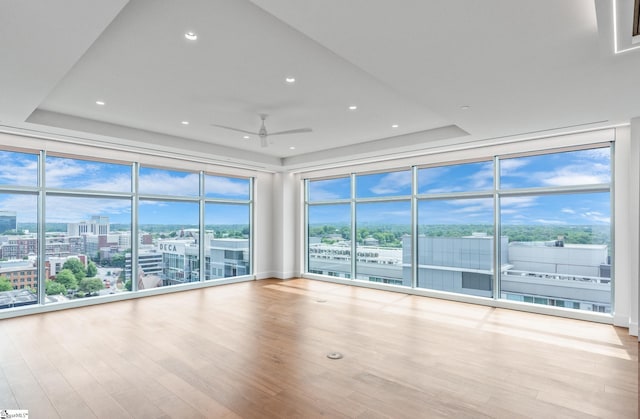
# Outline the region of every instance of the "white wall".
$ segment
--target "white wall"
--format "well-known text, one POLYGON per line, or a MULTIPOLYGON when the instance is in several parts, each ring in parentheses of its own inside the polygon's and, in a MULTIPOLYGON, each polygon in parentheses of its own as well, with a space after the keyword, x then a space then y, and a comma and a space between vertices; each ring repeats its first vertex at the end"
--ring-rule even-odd
POLYGON ((632 256, 634 251, 632 243, 633 237, 630 227, 631 201, 631 191, 633 182, 630 175, 630 127, 622 127, 616 129, 614 178, 615 182, 614 200, 615 210, 614 215, 615 229, 614 233, 615 237, 615 259, 614 263, 615 283, 615 293, 614 324, 619 326, 628 327, 631 314, 631 299, 629 298, 631 290, 631 279, 633 275, 635 260, 632 256))
POLYGON ((272 240, 267 244, 272 250, 273 265, 272 276, 282 279, 287 279, 300 275, 300 265, 299 250, 302 245, 296 233, 301 222, 299 215, 299 208, 300 190, 297 176, 290 173, 275 173, 273 177, 272 200, 272 218, 268 221, 272 226, 273 233, 272 240))
POLYGON ((640 315, 640 278, 640 167, 640 116, 631 120, 630 136, 629 171, 628 175, 630 178, 629 193, 630 197, 629 208, 629 223, 628 227, 630 232, 630 258, 629 262, 632 264, 630 268, 630 290, 629 294, 630 304, 630 315, 629 324, 630 334, 638 336, 638 326, 640 315))
POLYGON ((274 175, 270 173, 263 173, 259 172, 255 174, 254 191, 253 237, 254 243, 254 272, 256 279, 260 279, 269 278, 275 276, 276 268, 275 262, 277 257, 278 246, 274 246, 274 237, 275 233, 274 222, 274 202, 276 201, 273 196, 274 184, 274 175))

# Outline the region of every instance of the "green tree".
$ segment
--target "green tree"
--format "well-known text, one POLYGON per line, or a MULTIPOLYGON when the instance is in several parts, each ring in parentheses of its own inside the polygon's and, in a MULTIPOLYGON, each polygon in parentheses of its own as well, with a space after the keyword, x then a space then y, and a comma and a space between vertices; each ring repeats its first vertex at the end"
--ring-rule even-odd
POLYGON ((82 280, 82 279, 86 277, 86 272, 85 268, 83 264, 79 259, 75 258, 70 258, 62 265, 63 269, 67 269, 71 270, 75 277, 78 282, 82 280))
POLYGON ((111 258, 111 264, 113 267, 117 267, 124 268, 125 266, 125 254, 121 253, 118 253, 111 258))
POLYGON ((56 281, 64 286, 68 290, 73 290, 78 288, 78 282, 73 272, 69 269, 62 269, 56 276, 56 281))
POLYGON ((66 288, 63 284, 56 281, 48 280, 46 280, 46 285, 45 291, 47 295, 51 295, 66 294, 66 288))
POLYGON ((100 290, 104 288, 103 281, 98 278, 83 278, 79 284, 79 290, 89 295, 96 293, 100 290))
POLYGON ((5 276, 0 276, 0 291, 9 291, 13 290, 13 286, 10 280, 5 276))
POLYGON ((127 291, 131 291, 132 289, 132 281, 133 280, 129 279, 125 281, 125 288, 127 291))
POLYGON ((92 261, 91 260, 88 264, 86 271, 86 275, 88 278, 92 278, 95 277, 98 271, 96 264, 92 261))

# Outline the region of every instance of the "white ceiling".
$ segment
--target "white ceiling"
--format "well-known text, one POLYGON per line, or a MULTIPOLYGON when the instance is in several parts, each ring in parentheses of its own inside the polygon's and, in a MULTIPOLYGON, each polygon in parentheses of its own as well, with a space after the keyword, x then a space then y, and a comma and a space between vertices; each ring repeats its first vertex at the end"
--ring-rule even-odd
MULTIPOLYGON (((0 75, 0 124, 7 130, 44 132, 96 140, 185 150, 280 170, 357 158, 426 149, 433 145, 625 123, 640 113, 640 49, 614 53, 613 3, 608 0, 449 0, 445 1, 399 0, 393 2, 378 0, 108 0, 6 0, 0 3, 0 49, 3 53, 0 75), (274 144, 261 149, 257 135, 246 141, 240 133, 211 126, 215 123, 257 132, 260 113, 268 113, 267 126, 270 132, 309 127, 314 132, 270 137, 274 144), (197 41, 187 41, 183 35, 189 30, 198 33, 197 41), (287 76, 296 77, 296 84, 286 84, 287 76), (94 104, 103 99, 105 107, 94 104)), ((621 16, 630 0, 620 0, 621 16)))

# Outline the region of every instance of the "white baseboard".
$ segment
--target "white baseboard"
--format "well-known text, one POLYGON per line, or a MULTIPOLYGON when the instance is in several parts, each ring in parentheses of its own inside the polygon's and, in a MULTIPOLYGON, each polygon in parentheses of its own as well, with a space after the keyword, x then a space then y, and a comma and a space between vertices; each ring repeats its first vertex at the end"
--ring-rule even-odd
POLYGON ((270 272, 264 272, 255 274, 256 280, 273 278, 280 279, 284 279, 282 280, 296 278, 300 277, 299 273, 293 272, 268 271, 270 272))
POLYGON ((629 318, 628 314, 620 314, 616 313, 613 318, 613 322, 614 326, 624 327, 627 328, 630 326, 629 322, 630 318, 629 318))
POLYGON ((630 322, 629 325, 629 334, 633 336, 638 336, 638 323, 636 322, 630 322))

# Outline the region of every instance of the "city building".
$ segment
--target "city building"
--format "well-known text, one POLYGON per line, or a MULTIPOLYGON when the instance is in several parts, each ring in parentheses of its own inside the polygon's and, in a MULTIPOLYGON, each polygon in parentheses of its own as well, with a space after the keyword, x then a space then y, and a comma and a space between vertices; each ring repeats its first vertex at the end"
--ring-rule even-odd
POLYGON ((6 232, 10 232, 12 231, 17 233, 17 219, 15 211, 0 211, 0 234, 4 234, 6 232))
POLYGON ((5 277, 12 283, 14 290, 31 289, 36 289, 38 286, 38 275, 35 260, 9 260, 7 261, 0 261, 0 277, 5 277))
MULTIPOLYGON (((160 278, 161 282, 157 286, 177 285, 192 282, 200 281, 199 262, 199 246, 197 240, 197 231, 190 233, 190 238, 172 239, 160 239, 155 246, 146 248, 138 254, 139 268, 144 275, 160 278)), ((245 239, 215 238, 212 233, 206 233, 206 246, 204 250, 206 272, 204 280, 227 278, 246 275, 250 272, 249 249, 249 241, 245 239)), ((132 275, 131 264, 131 254, 127 252, 125 260, 125 278, 130 279, 132 275)))
MULTIPOLYGON (((501 294, 508 300, 611 313, 611 281, 607 245, 566 244, 562 241, 540 242, 509 242, 507 237, 501 237, 501 294)), ((492 298, 493 279, 494 275, 492 266, 494 247, 493 238, 484 234, 475 234, 467 237, 429 237, 422 235, 418 237, 418 266, 417 287, 427 289, 492 298)), ((411 236, 404 236, 401 249, 358 246, 356 270, 357 279, 395 285, 412 286, 411 257, 411 236)), ((337 245, 322 244, 319 237, 310 238, 309 264, 311 273, 344 278, 349 278, 351 269, 351 248, 348 242, 337 245)))

